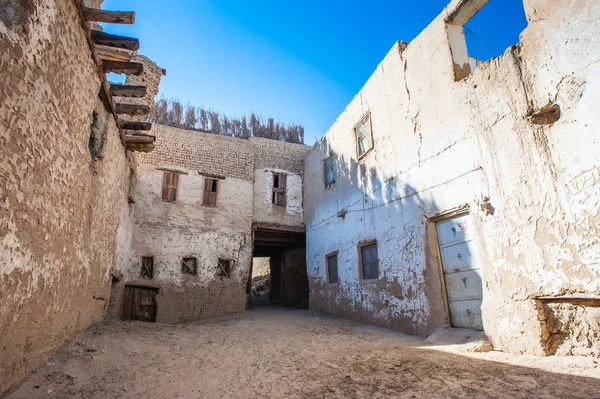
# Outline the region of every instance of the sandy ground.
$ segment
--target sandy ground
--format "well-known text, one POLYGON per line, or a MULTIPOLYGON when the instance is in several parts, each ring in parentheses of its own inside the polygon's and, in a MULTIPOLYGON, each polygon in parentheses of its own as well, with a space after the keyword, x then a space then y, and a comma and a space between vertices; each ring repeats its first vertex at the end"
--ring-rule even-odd
POLYGON ((497 352, 471 353, 466 350, 472 344, 454 345, 434 345, 421 339, 342 319, 324 316, 310 311, 258 306, 253 312, 180 325, 114 321, 95 326, 78 335, 54 356, 39 366, 9 398, 313 398, 332 397, 357 398, 395 397, 406 398, 576 398, 600 398, 600 371, 598 359, 518 356, 497 352))

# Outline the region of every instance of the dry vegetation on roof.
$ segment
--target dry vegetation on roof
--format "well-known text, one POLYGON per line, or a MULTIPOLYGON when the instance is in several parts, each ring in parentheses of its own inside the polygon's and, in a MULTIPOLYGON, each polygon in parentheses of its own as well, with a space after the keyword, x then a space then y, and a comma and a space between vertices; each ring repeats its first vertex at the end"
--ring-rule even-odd
POLYGON ((245 115, 237 118, 227 116, 215 111, 187 104, 183 105, 177 100, 173 99, 169 100, 162 98, 154 102, 150 118, 151 122, 184 129, 208 132, 241 138, 260 137, 294 143, 304 143, 304 128, 300 125, 277 122, 272 118, 265 119, 252 113, 249 117, 245 115))

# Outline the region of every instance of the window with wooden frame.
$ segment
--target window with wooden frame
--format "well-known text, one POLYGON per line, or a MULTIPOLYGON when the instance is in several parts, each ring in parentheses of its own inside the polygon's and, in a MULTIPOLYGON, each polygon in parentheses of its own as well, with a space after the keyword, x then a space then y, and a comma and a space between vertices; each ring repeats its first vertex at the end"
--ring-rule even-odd
POLYGON ((231 277, 232 261, 227 259, 218 259, 218 263, 217 274, 220 277, 224 277, 229 278, 231 277))
POLYGON ((216 206, 217 202, 217 196, 219 183, 219 179, 209 178, 205 178, 204 188, 203 201, 203 206, 216 206))
POLYGON ((330 154, 324 161, 324 173, 325 187, 327 188, 332 185, 335 181, 336 175, 335 177, 334 158, 333 154, 330 154))
POLYGON ((359 244, 359 263, 362 275, 362 279, 367 280, 378 279, 379 275, 379 263, 377 245, 376 241, 370 241, 359 244))
POLYGON ((330 254, 326 256, 327 272, 328 280, 329 284, 336 284, 339 282, 338 273, 338 251, 330 254))
POLYGON ((142 257, 141 270, 141 271, 140 275, 142 279, 152 279, 153 277, 153 257, 142 257))
POLYGON ((371 116, 369 112, 354 128, 354 132, 356 144, 357 156, 359 160, 372 150, 374 145, 373 142, 372 131, 371 116))
POLYGON ((178 185, 179 175, 178 173, 168 172, 164 172, 162 192, 162 201, 175 202, 177 198, 178 185))
POLYGON ((273 184, 272 203, 275 205, 286 206, 286 193, 287 179, 287 175, 282 173, 273 173, 273 184))
POLYGON ((182 272, 185 274, 196 275, 197 269, 197 262, 196 258, 183 258, 181 264, 182 268, 182 272))

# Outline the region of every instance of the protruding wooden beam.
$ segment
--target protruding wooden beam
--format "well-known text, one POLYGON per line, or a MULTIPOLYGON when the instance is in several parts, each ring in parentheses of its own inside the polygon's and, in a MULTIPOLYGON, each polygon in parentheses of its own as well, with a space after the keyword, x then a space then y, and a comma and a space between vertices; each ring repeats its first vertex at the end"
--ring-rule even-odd
POLYGON ((139 98, 143 97, 147 94, 147 90, 146 86, 134 85, 130 85, 111 83, 110 86, 110 91, 113 96, 130 97, 135 98, 139 98))
POLYGON ((150 112, 150 107, 146 105, 136 104, 116 103, 116 110, 117 114, 126 114, 140 116, 148 115, 150 112))
POLYGON ((121 74, 134 75, 139 76, 143 71, 143 64, 139 63, 131 62, 116 61, 106 60, 102 60, 102 66, 105 73, 113 72, 114 73, 121 74))
POLYGON ((152 126, 152 123, 148 122, 131 121, 127 120, 121 120, 120 118, 119 122, 122 129, 126 130, 147 131, 151 130, 152 126))
POLYGON ((105 46, 99 45, 94 45, 94 49, 96 53, 101 59, 108 60, 128 62, 132 59, 135 54, 134 52, 128 50, 105 46))
POLYGON ((150 144, 154 143, 155 139, 155 137, 154 136, 144 135, 131 135, 127 134, 122 137, 124 138, 123 139, 125 144, 150 144))
POLYGON ((122 24, 133 24, 135 21, 135 12, 114 11, 110 11, 86 7, 82 5, 81 9, 83 14, 86 21, 97 22, 113 23, 122 24))
POLYGON ((125 49, 133 51, 139 50, 139 39, 135 38, 128 37, 110 34, 102 31, 95 30, 91 30, 90 33, 92 41, 96 44, 125 49))

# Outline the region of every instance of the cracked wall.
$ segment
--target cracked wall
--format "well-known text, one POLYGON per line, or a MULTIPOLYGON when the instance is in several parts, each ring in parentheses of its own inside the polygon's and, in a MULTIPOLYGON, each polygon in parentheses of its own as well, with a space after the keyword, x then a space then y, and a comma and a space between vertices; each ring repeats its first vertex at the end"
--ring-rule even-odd
MULTIPOLYGON (((304 193, 307 234, 307 266, 311 287, 311 308, 383 325, 402 331, 424 335, 449 321, 432 219, 453 209, 470 209, 477 234, 485 298, 482 305, 484 328, 496 348, 519 353, 547 354, 546 342, 535 299, 541 296, 559 297, 567 293, 598 297, 600 293, 600 257, 598 199, 599 168, 598 113, 593 110, 600 94, 599 47, 596 38, 600 11, 590 2, 524 1, 529 23, 518 45, 508 49, 504 55, 478 65, 477 70, 458 83, 454 81, 453 62, 446 29, 447 12, 442 13, 411 44, 397 43, 361 90, 306 159, 304 193), (367 239, 378 239, 381 277, 374 283, 359 279, 357 242, 367 239), (371 112, 375 149, 358 163, 352 129, 366 112, 371 112), (551 125, 536 125, 529 116, 551 102, 560 105, 562 117, 551 125), (326 282, 325 255, 339 249, 339 285, 332 286, 326 282), (337 181, 326 189, 323 178, 323 159, 332 153, 335 158, 337 181), (494 214, 480 209, 484 196, 489 198, 494 214)), ((589 323, 576 308, 561 311, 561 317, 585 330, 589 323)), ((557 353, 587 353, 576 340, 565 339, 557 353)), ((600 344, 591 334, 592 345, 600 344)))
POLYGON ((134 164, 124 151, 114 119, 99 99, 100 80, 74 2, 69 0, 40 0, 27 2, 7 2, 17 6, 8 21, 0 14, 0 170, 0 332, 0 394, 24 376, 42 359, 52 354, 77 332, 102 319, 105 313, 110 293, 109 270, 121 268, 123 260, 129 258, 128 249, 131 235, 130 208, 127 199, 130 172, 134 164), (93 127, 103 139, 101 150, 93 157, 90 153, 89 142, 93 127))
MULTIPOLYGON (((151 133, 156 136, 155 150, 151 153, 135 155, 139 164, 136 186, 134 228, 132 250, 124 283, 142 286, 148 284, 160 288, 157 297, 157 321, 173 323, 244 311, 246 304, 246 287, 253 253, 252 228, 257 222, 264 227, 295 231, 304 229, 301 203, 303 160, 310 147, 259 138, 242 139, 169 127, 154 124, 151 133), (271 202, 273 172, 288 173, 288 207, 273 206, 271 202), (162 201, 163 175, 167 171, 179 172, 179 184, 176 202, 162 201), (219 178, 216 208, 202 205, 205 177, 219 178), (154 256, 154 275, 151 281, 141 279, 141 257, 154 256), (182 274, 181 261, 184 256, 197 258, 197 275, 182 274), (218 276, 218 259, 230 259, 233 263, 231 277, 218 276)), ((119 315, 120 307, 112 315, 119 315)))

